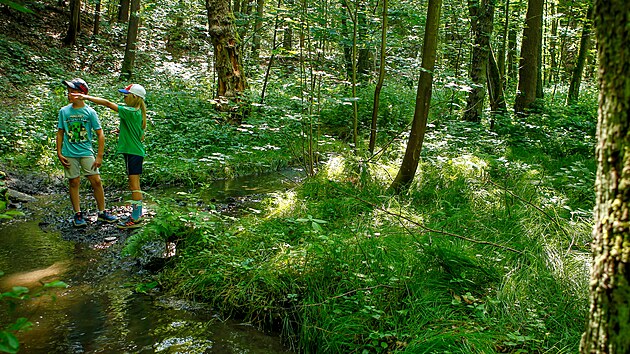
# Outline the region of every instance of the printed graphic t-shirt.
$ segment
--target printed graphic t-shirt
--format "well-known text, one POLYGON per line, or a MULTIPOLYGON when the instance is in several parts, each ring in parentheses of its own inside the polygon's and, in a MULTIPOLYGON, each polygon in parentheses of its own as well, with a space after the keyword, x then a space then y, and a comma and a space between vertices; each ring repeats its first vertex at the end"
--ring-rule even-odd
POLYGON ((144 134, 144 130, 142 127, 142 113, 140 109, 131 107, 124 105, 118 105, 118 111, 120 119, 117 153, 122 153, 136 155, 144 157, 146 154, 142 138, 144 134))
POLYGON ((94 151, 92 145, 93 131, 101 129, 101 125, 95 110, 87 105, 80 108, 74 108, 70 104, 60 109, 58 117, 58 129, 64 129, 62 152, 63 155, 69 157, 79 157, 94 156, 94 151))

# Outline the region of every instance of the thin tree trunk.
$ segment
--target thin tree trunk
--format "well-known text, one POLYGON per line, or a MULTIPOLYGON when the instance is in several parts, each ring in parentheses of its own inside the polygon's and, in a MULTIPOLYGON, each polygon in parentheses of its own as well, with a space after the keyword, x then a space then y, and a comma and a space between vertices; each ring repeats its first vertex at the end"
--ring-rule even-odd
POLYGON ((518 79, 517 74, 517 66, 516 64, 518 55, 517 50, 517 34, 516 29, 510 27, 508 35, 508 41, 507 64, 507 74, 505 75, 506 87, 518 79))
POLYGON ((380 61, 380 65, 378 81, 375 88, 370 134, 369 149, 370 154, 374 153, 377 131, 377 125, 380 97, 380 93, 382 89, 385 73, 385 69, 386 63, 385 59, 386 55, 386 46, 388 22, 388 18, 387 14, 388 8, 388 0, 383 0, 382 7, 382 27, 381 38, 380 61))
POLYGON ((130 7, 130 14, 127 35, 126 47, 121 72, 122 76, 128 78, 132 78, 136 55, 138 31, 139 29, 139 19, 140 0, 131 0, 130 7))
MULTIPOLYGON (((275 21, 274 32, 272 40, 272 51, 270 56, 269 61, 265 75, 261 92, 261 97, 260 102, 261 106, 264 102, 266 92, 266 88, 268 83, 270 72, 274 58, 275 58, 277 37, 279 25, 279 15, 275 15, 275 21)), ((277 6, 279 9, 282 5, 282 0, 278 0, 278 4, 277 6)))
POLYGON ((508 39, 507 39, 510 20, 509 11, 510 0, 506 0, 505 5, 504 12, 504 19, 500 50, 498 54, 498 67, 499 73, 501 80, 501 84, 505 90, 506 84, 505 78, 506 74, 506 55, 507 45, 508 39))
POLYGON ((261 44, 261 33, 263 25, 264 7, 265 0, 257 0, 257 8, 255 24, 254 31, 252 51, 252 56, 255 60, 259 60, 259 52, 261 44))
POLYGON ((97 0, 96 3, 94 14, 93 34, 95 36, 99 34, 100 28, 101 7, 101 1, 97 0))
POLYGON ((487 84, 492 117, 491 118, 491 124, 490 129, 494 129, 494 115, 498 113, 504 115, 507 110, 501 78, 498 66, 494 57, 492 50, 490 49, 488 57, 487 84))
POLYGON ((426 20, 422 61, 422 70, 420 74, 418 85, 414 115, 409 140, 401 167, 390 188, 394 192, 399 193, 409 187, 415 175, 418 165, 426 128, 431 99, 433 72, 435 63, 438 40, 438 34, 440 13, 442 4, 442 0, 429 0, 426 20))
POLYGON ((591 21, 593 10, 593 6, 589 6, 583 27, 578 55, 574 69, 567 97, 567 104, 572 104, 578 101, 581 82, 588 51, 590 47, 591 21))
POLYGON ((598 164, 596 186, 595 226, 593 230, 591 279, 589 283, 590 289, 590 306, 586 329, 581 341, 580 350, 582 354, 603 353, 601 354, 630 353, 630 151, 630 81, 630 47, 627 42, 630 37, 630 3, 626 0, 596 0, 594 6, 594 18, 600 68, 599 86, 598 141, 596 152, 598 164))

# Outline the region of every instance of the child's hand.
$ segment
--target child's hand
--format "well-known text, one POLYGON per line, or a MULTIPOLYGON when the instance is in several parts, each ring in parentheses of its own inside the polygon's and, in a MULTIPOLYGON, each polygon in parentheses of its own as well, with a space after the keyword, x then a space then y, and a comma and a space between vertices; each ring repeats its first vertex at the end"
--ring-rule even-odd
POLYGON ((70 96, 74 99, 84 100, 85 99, 85 95, 81 93, 70 93, 70 96))
POLYGON ((64 167, 68 168, 70 167, 70 163, 68 159, 64 156, 60 154, 58 154, 58 157, 61 163, 64 167))
POLYGON ((91 165, 92 170, 96 170, 98 168, 102 165, 102 158, 101 158, 97 156, 94 161, 92 167, 91 165))

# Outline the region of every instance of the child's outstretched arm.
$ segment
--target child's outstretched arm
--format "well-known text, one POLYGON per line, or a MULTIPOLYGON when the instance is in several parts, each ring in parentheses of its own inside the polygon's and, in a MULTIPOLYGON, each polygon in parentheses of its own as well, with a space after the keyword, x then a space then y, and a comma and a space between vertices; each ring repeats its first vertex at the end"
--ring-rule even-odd
POLYGON ((101 105, 109 108, 115 111, 116 112, 118 112, 118 105, 114 103, 103 98, 92 96, 87 95, 79 93, 71 93, 72 96, 79 99, 83 100, 87 100, 99 105, 101 105))

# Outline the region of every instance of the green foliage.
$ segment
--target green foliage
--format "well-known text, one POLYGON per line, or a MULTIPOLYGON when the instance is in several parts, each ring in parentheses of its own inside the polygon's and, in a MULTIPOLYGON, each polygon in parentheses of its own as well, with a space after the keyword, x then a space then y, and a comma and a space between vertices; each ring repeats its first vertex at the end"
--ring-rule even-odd
MULTIPOLYGON (((41 289, 31 295, 28 288, 19 286, 15 286, 9 291, 0 294, 0 305, 7 305, 9 314, 14 311, 17 306, 17 301, 24 301, 44 295, 48 289, 55 288, 66 288, 68 285, 61 281, 54 281, 43 285, 41 289)), ((30 330, 33 324, 25 318, 17 318, 14 323, 6 325, 6 327, 0 329, 0 352, 11 353, 17 353, 19 349, 19 342, 15 335, 17 332, 30 330)), ((0 270, 0 277, 5 274, 0 270)))

